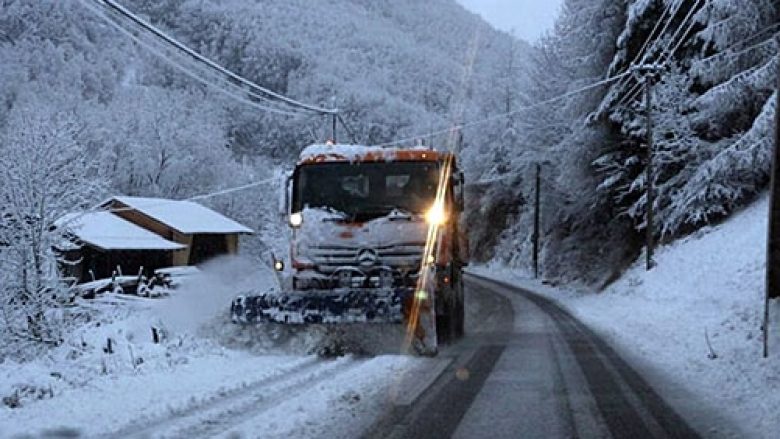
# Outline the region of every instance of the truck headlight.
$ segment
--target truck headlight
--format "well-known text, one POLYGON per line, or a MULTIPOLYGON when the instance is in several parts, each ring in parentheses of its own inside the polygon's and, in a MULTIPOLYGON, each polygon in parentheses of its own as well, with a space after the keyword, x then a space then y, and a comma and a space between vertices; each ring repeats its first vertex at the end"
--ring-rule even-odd
POLYGON ((296 228, 300 227, 302 225, 303 221, 303 217, 302 213, 298 212, 294 213, 292 213, 289 218, 289 223, 291 227, 296 228))
POLYGON ((436 202, 425 214, 425 219, 429 224, 439 226, 444 224, 447 220, 447 215, 443 203, 436 202))

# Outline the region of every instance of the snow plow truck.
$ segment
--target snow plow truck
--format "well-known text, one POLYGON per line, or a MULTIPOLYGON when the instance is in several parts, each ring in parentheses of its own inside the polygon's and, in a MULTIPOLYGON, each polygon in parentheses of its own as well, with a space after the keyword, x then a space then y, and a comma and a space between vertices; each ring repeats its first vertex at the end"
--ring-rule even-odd
POLYGON ((436 355, 439 344, 457 339, 464 334, 464 300, 462 269, 467 263, 468 244, 459 219, 464 207, 464 179, 453 154, 423 147, 389 148, 326 144, 307 147, 301 154, 293 172, 289 175, 284 193, 284 213, 290 229, 290 270, 286 271, 282 260, 274 260, 275 268, 284 274, 279 276, 281 291, 242 295, 233 300, 231 310, 233 321, 240 323, 277 323, 289 325, 327 325, 390 324, 403 328, 403 349, 415 354, 436 355))

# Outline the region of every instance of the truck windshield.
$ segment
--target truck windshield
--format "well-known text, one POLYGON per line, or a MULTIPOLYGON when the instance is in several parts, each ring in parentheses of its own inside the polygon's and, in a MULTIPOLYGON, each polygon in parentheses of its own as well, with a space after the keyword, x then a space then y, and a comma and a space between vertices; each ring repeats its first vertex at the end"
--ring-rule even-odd
POLYGON ((299 212, 306 208, 316 208, 332 210, 346 214, 350 219, 367 220, 387 215, 395 210, 408 213, 420 214, 425 212, 435 200, 439 176, 439 164, 435 162, 380 162, 376 163, 331 163, 304 165, 297 172, 293 189, 293 212, 299 212))

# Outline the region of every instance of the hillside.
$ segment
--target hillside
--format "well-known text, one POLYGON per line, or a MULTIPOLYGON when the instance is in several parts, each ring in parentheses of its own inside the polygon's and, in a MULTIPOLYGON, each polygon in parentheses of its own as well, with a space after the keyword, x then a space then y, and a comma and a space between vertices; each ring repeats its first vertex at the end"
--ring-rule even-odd
MULTIPOLYGON (((636 364, 647 364, 644 372, 655 378, 655 384, 673 382, 676 386, 672 400, 682 412, 698 422, 706 422, 699 428, 714 437, 774 437, 777 424, 775 412, 778 396, 780 338, 770 339, 770 359, 762 358, 762 327, 763 318, 768 197, 764 195, 719 226, 706 228, 684 239, 659 248, 656 259, 659 266, 647 273, 641 257, 611 286, 599 294, 594 294, 590 289, 550 288, 499 267, 483 270, 492 275, 503 271, 504 278, 527 286, 559 301, 591 327, 607 337, 636 364), (686 407, 687 395, 702 395, 707 403, 701 407, 686 407), (707 410, 721 412, 720 423, 708 423, 707 410), (729 426, 738 428, 739 432, 728 430, 729 426)), ((777 321, 771 325, 773 335, 778 333, 777 321)))
MULTIPOLYGON (((241 246, 245 254, 267 260, 271 238, 281 236, 277 212, 277 175, 305 145, 330 138, 330 121, 320 117, 280 115, 259 111, 193 79, 135 43, 77 1, 8 1, 0 2, 0 140, 0 176, 5 184, 0 187, 0 245, 0 262, 3 300, 59 286, 56 276, 44 276, 43 283, 17 275, 28 270, 47 273, 55 258, 50 250, 58 238, 50 225, 63 214, 89 207, 110 194, 163 197, 179 199, 255 182, 248 190, 200 200, 259 232, 241 246)), ((494 111, 494 103, 515 91, 523 72, 505 58, 520 59, 530 48, 493 29, 452 0, 383 2, 343 0, 329 2, 283 1, 172 1, 126 0, 121 4, 209 58, 257 83, 301 101, 340 108, 358 143, 373 144, 450 126, 451 122, 494 111)), ((56 331, 44 337, 55 343, 59 336, 56 331)), ((16 321, 25 332, 23 312, 16 321)), ((429 139, 441 145, 445 139, 429 139)))
MULTIPOLYGON (((531 208, 524 200, 531 200, 533 164, 539 162, 543 164, 543 265, 548 276, 605 286, 634 260, 644 244, 648 161, 645 100, 640 77, 623 75, 642 63, 663 66, 653 89, 653 176, 655 223, 652 230, 657 241, 671 241, 718 222, 749 203, 767 186, 778 73, 777 44, 780 16, 776 1, 633 0, 619 3, 609 0, 567 0, 553 32, 538 44, 531 64, 529 97, 538 102, 580 90, 605 78, 614 78, 610 83, 521 114, 516 124, 523 126, 522 135, 511 146, 516 153, 505 167, 503 181, 522 183, 499 188, 503 196, 493 198, 494 211, 512 216, 496 251, 502 260, 527 269, 530 261, 532 219, 531 208)), ((486 180, 495 180, 495 174, 484 173, 486 180)))
MULTIPOLYGON (((299 100, 341 108, 359 143, 379 143, 447 126, 451 120, 483 112, 502 91, 493 88, 509 49, 528 50, 451 1, 382 3, 346 0, 311 6, 308 2, 248 1, 211 1, 167 2, 127 1, 123 4, 210 58, 258 83, 299 100), (476 58, 467 60, 470 44, 476 44, 476 58)), ((2 69, 4 109, 0 113, 0 127, 7 127, 14 114, 24 112, 25 104, 46 107, 53 112, 71 112, 81 128, 78 139, 99 153, 101 163, 111 171, 106 176, 112 189, 134 195, 183 196, 255 177, 253 162, 267 158, 286 161, 314 139, 320 141, 330 136, 328 121, 314 117, 289 117, 263 113, 212 92, 134 44, 76 2, 11 2, 4 2, 2 23, 6 33, 0 46, 0 57, 9 68, 2 69), (213 164, 200 175, 182 176, 195 160, 213 164), (250 166, 238 171, 237 160, 250 166), (161 166, 159 156, 172 157, 161 166), (228 155, 216 152, 227 147, 228 155)))

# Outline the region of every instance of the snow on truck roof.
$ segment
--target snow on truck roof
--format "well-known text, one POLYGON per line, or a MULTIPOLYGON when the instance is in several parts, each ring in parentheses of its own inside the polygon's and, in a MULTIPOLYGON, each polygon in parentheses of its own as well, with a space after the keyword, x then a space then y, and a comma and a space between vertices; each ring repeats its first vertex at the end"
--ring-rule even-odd
POLYGON ((110 212, 102 211, 100 212, 76 213, 66 215, 56 221, 56 226, 64 228, 79 240, 85 243, 104 250, 155 250, 168 251, 184 249, 186 246, 165 239, 154 233, 132 223, 110 212))
POLYGON ((390 148, 345 144, 315 144, 307 147, 300 153, 299 164, 338 162, 371 162, 394 161, 438 161, 449 153, 433 150, 423 146, 404 148, 390 148))
POLYGON ((155 220, 184 234, 223 234, 244 233, 249 234, 254 233, 253 230, 214 211, 193 201, 121 196, 115 196, 100 205, 105 206, 112 201, 116 201, 133 209, 155 220))

